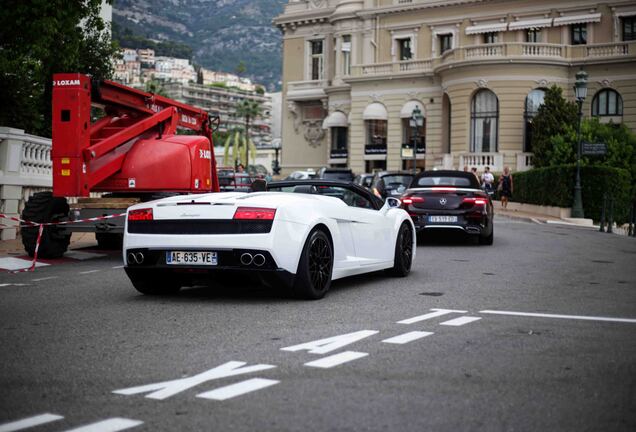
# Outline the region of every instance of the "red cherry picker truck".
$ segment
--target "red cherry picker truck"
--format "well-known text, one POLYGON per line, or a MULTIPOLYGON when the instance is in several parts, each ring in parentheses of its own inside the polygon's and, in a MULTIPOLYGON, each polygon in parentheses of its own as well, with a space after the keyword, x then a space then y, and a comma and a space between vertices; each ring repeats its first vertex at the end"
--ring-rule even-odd
MULTIPOLYGON (((126 208, 136 203, 160 198, 168 195, 213 192, 219 191, 213 148, 212 133, 218 126, 219 118, 210 116, 206 111, 154 94, 138 90, 110 81, 91 81, 90 76, 74 73, 53 75, 52 134, 53 191, 36 193, 27 201, 21 219, 37 223, 76 221, 68 224, 46 226, 39 242, 38 257, 53 258, 62 256, 67 250, 72 232, 94 232, 99 245, 103 247, 118 247, 123 237, 125 217, 117 217, 83 222, 89 218, 96 218, 125 213, 126 208), (96 108, 101 110, 102 117, 96 120, 90 117, 96 108), (188 129, 195 134, 177 134, 177 128, 188 129)), ((38 227, 23 226, 21 230, 23 244, 28 254, 33 256, 38 236, 38 227)))

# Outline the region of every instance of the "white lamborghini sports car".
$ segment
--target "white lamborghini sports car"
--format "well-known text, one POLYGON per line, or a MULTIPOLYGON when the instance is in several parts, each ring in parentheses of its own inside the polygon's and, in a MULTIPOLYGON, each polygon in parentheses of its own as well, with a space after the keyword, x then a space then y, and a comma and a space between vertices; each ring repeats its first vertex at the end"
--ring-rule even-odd
POLYGON ((255 272, 265 282, 273 286, 284 285, 300 298, 315 299, 322 298, 329 289, 332 280, 363 273, 385 270, 396 276, 407 276, 416 253, 415 227, 408 213, 400 208, 400 201, 391 197, 384 203, 364 188, 351 183, 322 180, 293 180, 270 183, 266 192, 241 193, 237 192, 176 196, 138 204, 128 208, 123 248, 125 271, 136 289, 145 294, 159 294, 175 292, 182 287, 213 280, 219 272, 255 272))

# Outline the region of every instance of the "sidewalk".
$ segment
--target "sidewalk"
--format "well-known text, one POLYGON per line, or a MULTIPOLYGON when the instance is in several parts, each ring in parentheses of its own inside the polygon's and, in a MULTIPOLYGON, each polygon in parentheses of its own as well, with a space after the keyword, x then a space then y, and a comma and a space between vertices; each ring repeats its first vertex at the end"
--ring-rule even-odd
MULTIPOLYGON (((0 257, 13 256, 22 256, 26 254, 20 238, 13 240, 6 240, 0 241, 0 257)), ((77 249, 89 247, 96 247, 97 244, 94 233, 72 233, 69 249, 77 249)))
POLYGON ((495 215, 505 216, 508 217, 526 220, 527 221, 539 223, 548 223, 549 220, 552 223, 567 223, 559 218, 538 214, 531 213, 515 210, 502 208, 501 201, 493 200, 493 208, 495 215))

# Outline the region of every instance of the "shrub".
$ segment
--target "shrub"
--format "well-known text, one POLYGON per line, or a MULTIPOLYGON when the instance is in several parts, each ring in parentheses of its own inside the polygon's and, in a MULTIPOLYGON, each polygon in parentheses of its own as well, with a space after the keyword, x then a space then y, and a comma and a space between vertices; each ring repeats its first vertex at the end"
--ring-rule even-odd
MULTIPOLYGON (((627 222, 629 209, 632 199, 632 180, 629 170, 604 166, 581 166, 581 175, 582 197, 585 217, 600 220, 604 192, 614 197, 614 220, 619 223, 627 222)), ((512 201, 541 205, 564 207, 571 207, 573 202, 573 194, 576 172, 576 165, 564 165, 533 169, 527 172, 513 173, 514 191, 512 201)))

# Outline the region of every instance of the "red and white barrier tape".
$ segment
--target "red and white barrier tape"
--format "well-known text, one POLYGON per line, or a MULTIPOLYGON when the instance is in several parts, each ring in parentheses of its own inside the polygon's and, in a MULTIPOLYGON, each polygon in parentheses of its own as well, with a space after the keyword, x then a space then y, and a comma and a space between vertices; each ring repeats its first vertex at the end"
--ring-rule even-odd
MULTIPOLYGON (((88 218, 70 221, 41 223, 29 221, 3 214, 0 213, 0 219, 6 219, 23 224, 22 227, 32 227, 39 226, 34 255, 31 266, 28 268, 18 270, 10 271, 10 273, 29 272, 35 269, 37 260, 38 252, 43 232, 45 226, 61 225, 65 225, 84 222, 88 222, 109 219, 125 216, 125 213, 88 218)), ((0 224, 1 227, 9 227, 8 225, 0 224)), ((14 226, 10 228, 17 227, 14 226)))

